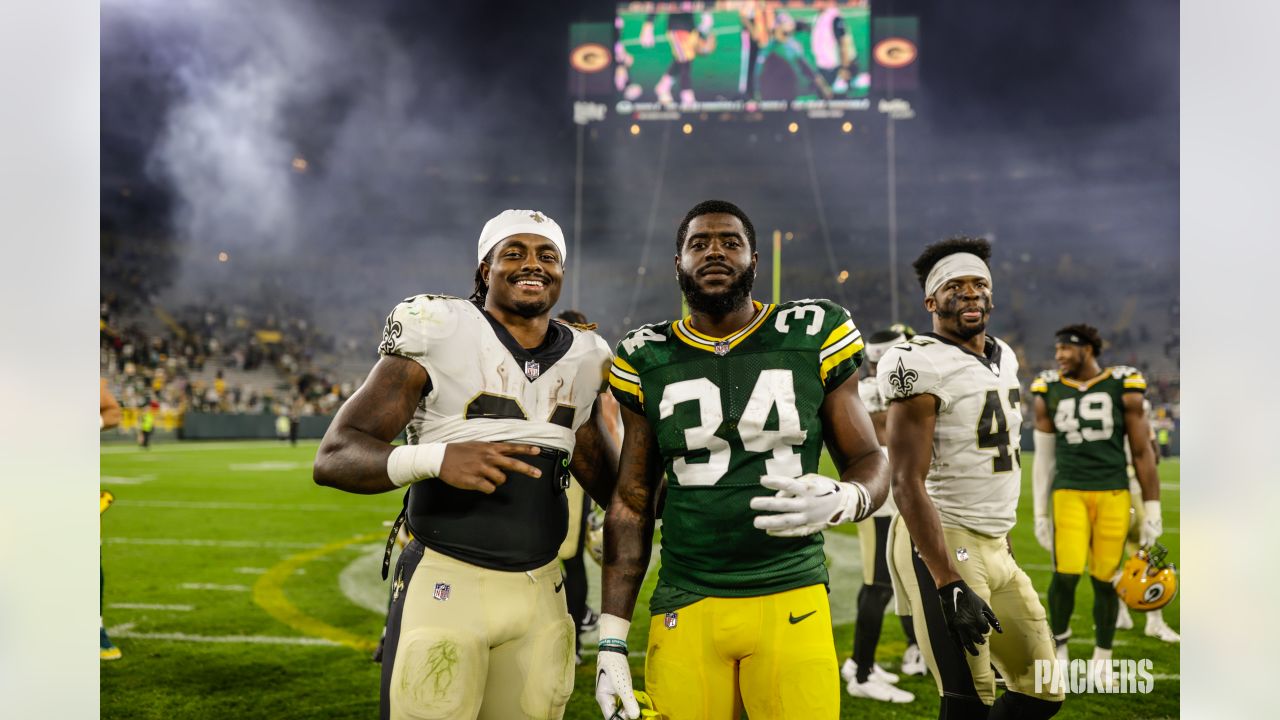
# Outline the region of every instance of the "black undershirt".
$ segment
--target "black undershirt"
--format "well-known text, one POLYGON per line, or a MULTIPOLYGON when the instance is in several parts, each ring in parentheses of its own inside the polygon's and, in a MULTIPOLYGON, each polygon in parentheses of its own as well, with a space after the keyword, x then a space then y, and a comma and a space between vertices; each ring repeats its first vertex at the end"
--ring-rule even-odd
MULTIPOLYGON (((432 550, 477 566, 504 571, 523 571, 538 568, 554 560, 567 531, 568 508, 561 479, 567 479, 568 453, 543 446, 540 455, 518 458, 542 470, 540 479, 508 471, 506 481, 492 494, 455 488, 436 478, 420 481, 410 487, 406 505, 407 523, 414 536, 432 550)), ((536 348, 524 349, 503 324, 477 304, 498 339, 524 371, 530 361, 538 363, 540 376, 566 355, 574 340, 574 332, 557 321, 549 322, 544 340, 536 348)))

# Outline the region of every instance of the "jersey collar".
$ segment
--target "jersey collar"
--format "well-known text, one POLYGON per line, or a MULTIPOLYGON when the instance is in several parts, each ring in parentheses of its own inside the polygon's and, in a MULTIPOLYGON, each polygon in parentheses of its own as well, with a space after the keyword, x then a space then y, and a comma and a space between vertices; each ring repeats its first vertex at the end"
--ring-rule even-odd
POLYGON ((758 301, 752 300, 757 312, 743 328, 728 336, 721 338, 712 337, 699 332, 692 327, 691 316, 687 316, 673 324, 674 335, 688 345, 712 353, 723 355, 743 341, 761 326, 777 305, 771 304, 765 305, 758 301))
POLYGON ((933 338, 958 349, 962 352, 976 359, 995 374, 999 376, 1002 353, 1000 345, 993 336, 987 335, 983 354, 979 355, 963 345, 941 335, 930 331, 921 334, 933 338))
POLYGON ((1084 381, 1079 381, 1068 378, 1060 374, 1059 378, 1062 383, 1067 386, 1081 391, 1089 389, 1110 375, 1111 371, 1111 367, 1103 367, 1099 374, 1092 378, 1084 381))
POLYGON ((556 320, 549 321, 546 334, 542 343, 536 348, 524 349, 501 322, 490 314, 481 306, 473 302, 472 304, 488 322, 497 338, 509 352, 518 366, 522 368, 528 381, 532 382, 542 375, 567 353, 573 342, 573 332, 556 320))

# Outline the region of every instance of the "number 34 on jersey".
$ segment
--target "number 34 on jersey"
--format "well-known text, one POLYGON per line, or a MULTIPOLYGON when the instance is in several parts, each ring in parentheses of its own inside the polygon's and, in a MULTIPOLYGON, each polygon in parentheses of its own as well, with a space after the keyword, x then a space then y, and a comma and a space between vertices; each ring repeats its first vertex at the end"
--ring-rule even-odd
POLYGON ((645 326, 631 332, 619 344, 610 377, 611 391, 625 407, 646 416, 656 435, 671 483, 684 487, 757 485, 761 474, 796 476, 816 470, 823 440, 819 409, 827 393, 855 374, 864 354, 861 336, 844 308, 825 300, 805 300, 773 305, 756 304, 756 314, 743 329, 724 339, 701 335, 684 320, 645 326))

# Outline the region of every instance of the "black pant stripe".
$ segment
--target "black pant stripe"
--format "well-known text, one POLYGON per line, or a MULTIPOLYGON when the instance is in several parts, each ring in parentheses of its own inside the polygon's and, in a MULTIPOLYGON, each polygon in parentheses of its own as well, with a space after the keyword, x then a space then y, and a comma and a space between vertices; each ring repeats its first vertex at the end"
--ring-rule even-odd
POLYGON ((927 567, 913 544, 911 549, 913 566, 920 592, 921 602, 928 638, 942 684, 944 695, 965 697, 980 700, 964 651, 952 638, 944 617, 938 590, 927 567))
POLYGON ((393 574, 389 592, 392 598, 388 611, 386 631, 381 664, 380 711, 380 720, 390 720, 390 705, 389 696, 399 636, 401 632, 402 616, 407 592, 416 568, 423 558, 423 545, 415 538, 408 543, 402 551, 393 574), (396 592, 397 585, 401 589, 396 592))

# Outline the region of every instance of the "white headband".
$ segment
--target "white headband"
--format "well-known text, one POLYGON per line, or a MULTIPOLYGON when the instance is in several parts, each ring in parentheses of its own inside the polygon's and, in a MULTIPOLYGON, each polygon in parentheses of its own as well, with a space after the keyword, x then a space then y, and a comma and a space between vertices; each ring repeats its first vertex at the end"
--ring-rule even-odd
POLYGON ((959 252, 947 256, 938 261, 928 274, 925 284, 926 297, 931 296, 948 281, 958 277, 974 276, 984 278, 990 285, 991 281, 990 269, 982 259, 971 253, 959 252))
POLYGON ((504 239, 513 235, 526 233, 542 236, 553 242, 559 251, 562 263, 567 260, 566 246, 561 228, 554 220, 538 211, 509 209, 504 211, 487 222, 482 230, 478 243, 478 261, 484 261, 493 247, 504 239))
POLYGON ((865 346, 866 359, 870 362, 879 362, 881 358, 887 350, 898 344, 902 343, 907 339, 905 335, 901 333, 889 340, 881 343, 874 343, 868 342, 865 346))

